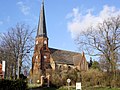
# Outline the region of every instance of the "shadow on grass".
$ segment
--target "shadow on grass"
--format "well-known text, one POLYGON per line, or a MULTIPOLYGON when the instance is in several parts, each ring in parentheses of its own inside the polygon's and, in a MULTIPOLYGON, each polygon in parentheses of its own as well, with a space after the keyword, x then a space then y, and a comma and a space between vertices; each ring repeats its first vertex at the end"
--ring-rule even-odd
POLYGON ((57 90, 57 88, 53 87, 35 87, 33 88, 28 89, 30 90, 57 90))

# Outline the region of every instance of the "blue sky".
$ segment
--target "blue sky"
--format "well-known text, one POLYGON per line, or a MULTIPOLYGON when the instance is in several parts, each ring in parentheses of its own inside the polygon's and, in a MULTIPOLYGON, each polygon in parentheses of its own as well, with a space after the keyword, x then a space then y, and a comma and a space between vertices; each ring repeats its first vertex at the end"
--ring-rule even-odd
MULTIPOLYGON (((105 18, 108 16, 115 14, 120 14, 120 0, 45 0, 45 12, 46 20, 47 32, 49 39, 49 47, 59 48, 60 49, 74 51, 78 51, 74 41, 74 38, 79 34, 81 30, 90 25, 90 23, 95 24, 92 22, 96 22, 101 20, 101 18, 105 18)), ((9 28, 16 25, 16 23, 21 23, 19 22, 25 23, 31 26, 31 28, 37 27, 38 22, 39 18, 41 4, 42 0, 1 0, 0 3, 0 33, 7 32, 8 28, 9 28)))

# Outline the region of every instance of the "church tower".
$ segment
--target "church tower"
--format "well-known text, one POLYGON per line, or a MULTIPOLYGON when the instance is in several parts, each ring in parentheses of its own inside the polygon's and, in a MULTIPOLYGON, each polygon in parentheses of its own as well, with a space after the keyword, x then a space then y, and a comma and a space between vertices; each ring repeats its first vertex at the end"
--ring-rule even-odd
POLYGON ((38 26, 36 38, 35 43, 34 54, 32 58, 32 80, 34 83, 38 80, 40 80, 40 78, 42 75, 45 76, 46 76, 46 75, 51 68, 50 63, 50 51, 48 47, 48 40, 46 26, 45 17, 44 4, 44 0, 42 2, 42 4, 40 14, 38 26))

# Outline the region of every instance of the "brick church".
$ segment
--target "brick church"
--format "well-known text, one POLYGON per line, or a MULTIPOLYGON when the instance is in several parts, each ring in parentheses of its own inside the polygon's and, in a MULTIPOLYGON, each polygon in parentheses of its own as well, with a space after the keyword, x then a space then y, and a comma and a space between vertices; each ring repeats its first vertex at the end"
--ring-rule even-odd
POLYGON ((88 64, 86 60, 84 52, 82 54, 80 53, 68 51, 56 49, 54 48, 49 48, 48 43, 49 45, 48 39, 49 41, 47 34, 46 24, 45 19, 44 2, 43 0, 41 7, 40 15, 39 20, 38 26, 37 33, 35 41, 34 54, 33 52, 32 63, 32 67, 30 73, 30 77, 34 83, 38 80, 40 80, 42 75, 44 76, 51 75, 51 73, 53 70, 57 70, 59 69, 64 70, 65 68, 76 69, 81 70, 79 71, 84 71, 88 70, 88 64))

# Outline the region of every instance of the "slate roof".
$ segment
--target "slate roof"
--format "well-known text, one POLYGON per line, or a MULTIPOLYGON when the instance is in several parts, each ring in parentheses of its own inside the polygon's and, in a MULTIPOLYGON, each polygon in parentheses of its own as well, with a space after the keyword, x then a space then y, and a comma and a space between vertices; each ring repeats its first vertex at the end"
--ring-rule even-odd
POLYGON ((77 65, 81 62, 82 56, 80 53, 74 52, 63 50, 51 48, 49 48, 51 53, 51 55, 53 59, 55 62, 55 63, 60 64, 66 64, 73 65, 77 65))

